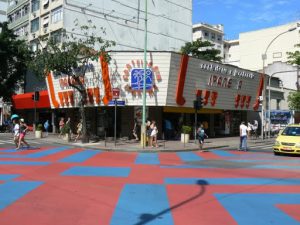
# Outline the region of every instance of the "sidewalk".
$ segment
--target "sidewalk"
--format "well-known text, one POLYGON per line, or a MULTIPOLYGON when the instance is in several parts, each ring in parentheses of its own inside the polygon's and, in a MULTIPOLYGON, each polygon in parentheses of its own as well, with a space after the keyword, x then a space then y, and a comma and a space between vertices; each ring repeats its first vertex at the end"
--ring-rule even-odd
MULTIPOLYGON (((168 140, 164 141, 162 140, 158 140, 158 148, 145 147, 143 148, 140 143, 134 140, 122 140, 118 139, 115 145, 114 140, 108 141, 101 140, 96 142, 92 142, 83 144, 80 141, 76 142, 73 141, 69 142, 66 141, 61 138, 59 138, 57 134, 49 134, 48 136, 41 139, 41 142, 52 144, 57 144, 73 146, 90 149, 97 149, 107 151, 127 151, 150 152, 163 152, 186 151, 195 151, 199 150, 198 141, 195 144, 193 139, 188 143, 184 144, 179 141, 181 140, 168 140)), ((226 137, 222 138, 212 138, 206 139, 203 150, 232 147, 234 149, 238 147, 239 143, 239 137, 226 137)), ((268 140, 260 140, 262 139, 252 140, 251 139, 247 141, 251 144, 252 143, 259 143, 264 142, 265 144, 268 140)), ((34 134, 30 133, 27 137, 28 140, 35 140, 34 134)), ((274 140, 269 140, 271 143, 274 140)))

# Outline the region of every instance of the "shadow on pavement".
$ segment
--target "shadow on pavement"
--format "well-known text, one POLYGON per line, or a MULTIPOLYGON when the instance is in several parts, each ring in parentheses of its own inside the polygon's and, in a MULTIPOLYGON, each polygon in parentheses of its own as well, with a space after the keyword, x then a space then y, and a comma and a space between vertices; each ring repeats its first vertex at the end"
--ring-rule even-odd
POLYGON ((205 186, 208 185, 208 182, 204 180, 198 180, 196 184, 199 185, 200 189, 199 193, 197 195, 190 197, 190 198, 171 207, 163 210, 162 211, 157 213, 158 214, 146 214, 148 213, 142 214, 140 216, 140 221, 133 225, 143 225, 148 223, 156 219, 169 212, 186 204, 196 199, 205 193, 205 186))

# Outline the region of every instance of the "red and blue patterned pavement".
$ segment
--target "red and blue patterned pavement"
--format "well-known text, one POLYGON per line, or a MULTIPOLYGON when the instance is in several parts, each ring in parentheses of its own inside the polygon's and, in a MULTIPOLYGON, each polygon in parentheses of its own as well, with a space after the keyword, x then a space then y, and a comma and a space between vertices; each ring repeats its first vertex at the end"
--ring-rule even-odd
POLYGON ((269 224, 282 225, 300 225, 300 159, 296 157, 275 157, 272 153, 246 152, 215 150, 207 152, 139 153, 117 152, 109 152, 68 147, 49 146, 44 148, 19 151, 12 149, 0 149, 0 225, 141 225, 145 224, 154 225, 265 225, 269 224))

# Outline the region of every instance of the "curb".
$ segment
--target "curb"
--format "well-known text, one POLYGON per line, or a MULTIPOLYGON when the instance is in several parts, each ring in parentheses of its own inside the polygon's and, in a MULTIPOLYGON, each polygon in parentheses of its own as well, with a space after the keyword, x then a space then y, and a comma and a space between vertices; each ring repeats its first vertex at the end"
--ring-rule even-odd
MULTIPOLYGON (((166 148, 162 149, 152 148, 147 148, 143 149, 141 148, 123 147, 125 148, 119 147, 115 147, 117 148, 111 147, 105 147, 95 146, 91 146, 87 144, 86 145, 84 144, 74 143, 72 144, 68 142, 63 142, 65 143, 55 141, 51 141, 49 140, 44 142, 50 143, 70 146, 74 147, 78 147, 90 149, 95 150, 100 150, 109 152, 139 152, 144 153, 163 152, 179 152, 196 151, 200 151, 200 149, 198 147, 194 147, 183 149, 174 149, 166 148)), ((202 150, 208 150, 220 148, 225 148, 230 146, 228 145, 219 145, 221 146, 216 146, 204 147, 202 150)))

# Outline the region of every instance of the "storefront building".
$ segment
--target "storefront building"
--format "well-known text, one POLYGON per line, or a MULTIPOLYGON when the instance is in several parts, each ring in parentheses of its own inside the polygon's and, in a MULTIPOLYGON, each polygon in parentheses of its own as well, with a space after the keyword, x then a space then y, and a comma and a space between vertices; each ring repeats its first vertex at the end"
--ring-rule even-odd
MULTIPOLYGON (((148 52, 147 56, 146 85, 146 96, 147 118, 157 121, 161 138, 162 133, 166 133, 166 126, 172 130, 168 134, 168 138, 174 138, 178 137, 182 125, 194 125, 195 111, 192 106, 197 94, 203 97, 203 108, 197 112, 197 122, 205 124, 210 136, 238 135, 238 128, 241 121, 247 121, 247 111, 257 111, 260 105, 258 100, 263 88, 263 77, 258 73, 232 66, 198 59, 171 52, 148 52)), ((114 129, 114 101, 112 101, 112 89, 120 89, 117 111, 117 136, 132 138, 132 130, 135 116, 141 121, 141 112, 143 101, 142 95, 144 67, 143 52, 110 52, 111 60, 108 64, 101 61, 92 61, 88 64, 84 82, 86 87, 88 97, 86 101, 88 124, 90 132, 99 136, 112 136, 114 129)), ((66 75, 55 75, 51 72, 46 79, 51 109, 56 113, 53 123, 57 124, 59 117, 70 117, 74 125, 79 121, 78 107, 80 96, 76 90, 69 86, 66 75)))

